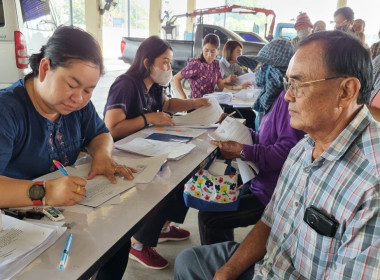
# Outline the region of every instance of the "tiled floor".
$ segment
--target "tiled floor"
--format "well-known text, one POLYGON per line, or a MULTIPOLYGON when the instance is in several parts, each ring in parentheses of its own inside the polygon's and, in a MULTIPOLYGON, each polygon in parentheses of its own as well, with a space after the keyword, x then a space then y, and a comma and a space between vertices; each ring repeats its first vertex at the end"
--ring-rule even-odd
MULTIPOLYGON (((130 260, 125 274, 124 275, 123 279, 134 280, 154 280, 158 279, 166 280, 173 279, 173 268, 175 257, 183 250, 188 247, 200 245, 197 220, 197 210, 190 209, 186 218, 185 222, 182 226, 191 232, 191 236, 189 240, 178 242, 166 242, 157 246, 157 251, 165 257, 170 263, 169 267, 163 270, 154 270, 143 267, 143 266, 135 261, 130 260)), ((100 81, 95 89, 91 100, 94 104, 99 115, 103 118, 103 111, 106 101, 109 89, 116 77, 123 73, 128 69, 128 65, 119 60, 106 60, 105 63, 106 71, 105 75, 101 77, 100 81)), ((243 239, 251 228, 243 228, 235 230, 235 237, 237 241, 242 241, 243 239)))

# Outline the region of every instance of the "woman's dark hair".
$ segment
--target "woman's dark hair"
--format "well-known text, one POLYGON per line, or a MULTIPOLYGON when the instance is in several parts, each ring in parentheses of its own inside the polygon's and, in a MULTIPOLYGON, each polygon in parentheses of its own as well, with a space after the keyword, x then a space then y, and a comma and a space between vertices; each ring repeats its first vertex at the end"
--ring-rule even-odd
POLYGON ((150 75, 150 66, 154 64, 154 60, 158 57, 164 53, 169 49, 172 50, 171 46, 167 41, 163 40, 157 36, 151 36, 142 42, 137 50, 136 55, 130 67, 126 73, 138 79, 144 79, 150 75), (147 57, 148 61, 148 66, 147 69, 144 65, 144 61, 147 57))
POLYGON ((228 61, 230 61, 232 58, 232 54, 234 50, 238 47, 243 48, 243 46, 241 42, 234 40, 228 40, 225 45, 224 45, 222 54, 224 58, 228 61))
POLYGON ((361 86, 357 101, 358 104, 369 104, 371 93, 373 86, 373 75, 372 73, 373 69, 369 51, 365 48, 360 40, 353 35, 346 32, 338 31, 320 31, 310 35, 301 41, 298 47, 299 48, 315 41, 322 41, 324 45, 323 50, 323 59, 331 75, 338 75, 356 77, 360 82, 361 86))
POLYGON ((349 21, 355 20, 354 19, 354 11, 349 7, 342 7, 338 9, 334 12, 334 17, 335 17, 340 14, 342 14, 345 19, 349 21))
MULTIPOLYGON (((215 48, 219 49, 220 45, 220 40, 218 36, 218 35, 212 33, 208 33, 203 39, 202 44, 202 48, 207 44, 209 43, 215 47, 215 48)), ((206 61, 203 55, 203 50, 202 50, 199 56, 201 62, 206 62, 206 61)))
POLYGON ((100 70, 100 74, 104 74, 104 67, 102 53, 101 49, 97 41, 88 33, 78 27, 68 26, 59 26, 48 40, 46 44, 41 48, 40 53, 32 54, 29 60, 29 62, 32 72, 30 75, 37 77, 39 73, 39 67, 40 63, 43 58, 49 58, 51 69, 54 69, 58 67, 69 67, 73 60, 89 61, 98 66, 100 70))

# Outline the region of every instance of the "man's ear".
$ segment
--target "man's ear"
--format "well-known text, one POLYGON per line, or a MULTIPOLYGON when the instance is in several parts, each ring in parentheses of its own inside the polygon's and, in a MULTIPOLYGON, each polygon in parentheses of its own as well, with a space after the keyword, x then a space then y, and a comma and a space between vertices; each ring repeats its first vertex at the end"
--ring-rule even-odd
POLYGON ((47 73, 50 69, 50 59, 45 57, 41 59, 39 67, 39 81, 42 82, 43 82, 47 74, 47 73))
POLYGON ((351 77, 344 80, 343 80, 340 86, 341 90, 339 97, 340 98, 339 103, 342 107, 345 107, 352 103, 353 99, 356 102, 361 86, 360 82, 357 78, 353 77, 351 77))

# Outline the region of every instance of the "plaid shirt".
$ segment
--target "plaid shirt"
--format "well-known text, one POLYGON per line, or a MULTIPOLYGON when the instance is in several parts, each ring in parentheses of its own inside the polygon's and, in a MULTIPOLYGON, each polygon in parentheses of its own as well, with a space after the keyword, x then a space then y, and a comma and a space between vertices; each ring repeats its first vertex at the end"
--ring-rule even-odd
POLYGON ((254 279, 379 279, 380 273, 380 188, 379 183, 380 175, 380 124, 373 120, 367 108, 363 106, 361 110, 320 157, 312 161, 313 140, 307 135, 292 149, 284 166, 278 182, 278 187, 261 220, 272 229, 266 246, 267 252, 263 260, 256 264, 254 279), (306 208, 313 205, 331 215, 340 223, 334 238, 322 236, 304 222, 303 218, 306 208))

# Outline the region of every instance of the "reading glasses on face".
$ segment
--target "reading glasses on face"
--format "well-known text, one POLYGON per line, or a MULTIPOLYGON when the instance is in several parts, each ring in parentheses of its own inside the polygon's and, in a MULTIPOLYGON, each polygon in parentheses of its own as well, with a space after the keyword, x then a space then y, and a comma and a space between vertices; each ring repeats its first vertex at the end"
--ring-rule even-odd
POLYGON ((311 81, 303 82, 296 82, 294 79, 285 77, 283 79, 283 84, 286 91, 287 92, 289 91, 291 96, 294 98, 298 98, 302 96, 298 89, 302 87, 306 87, 312 85, 312 84, 324 81, 331 80, 339 78, 347 78, 347 76, 332 76, 334 77, 329 77, 321 79, 311 81))

